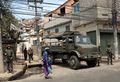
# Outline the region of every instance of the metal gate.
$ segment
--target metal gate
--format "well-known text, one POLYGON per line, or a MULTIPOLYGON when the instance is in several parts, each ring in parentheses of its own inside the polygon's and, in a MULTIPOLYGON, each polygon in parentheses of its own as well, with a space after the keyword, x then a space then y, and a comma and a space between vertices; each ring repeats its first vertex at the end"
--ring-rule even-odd
POLYGON ((105 33, 101 32, 100 35, 100 42, 101 50, 103 55, 106 55, 106 49, 108 44, 109 44, 113 47, 111 48, 114 49, 113 39, 114 41, 113 37, 113 33, 105 33))

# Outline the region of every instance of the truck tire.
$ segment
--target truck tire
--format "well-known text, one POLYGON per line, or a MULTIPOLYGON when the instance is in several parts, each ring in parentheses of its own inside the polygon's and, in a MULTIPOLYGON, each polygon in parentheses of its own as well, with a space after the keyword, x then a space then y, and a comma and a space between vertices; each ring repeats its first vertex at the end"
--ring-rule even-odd
POLYGON ((95 67, 97 63, 97 59, 92 59, 94 60, 88 60, 86 61, 88 66, 91 67, 95 67))
POLYGON ((67 60, 68 59, 62 59, 62 63, 64 64, 68 63, 67 60))
POLYGON ((78 58, 79 57, 72 55, 74 56, 71 56, 69 60, 69 64, 71 68, 76 70, 77 69, 80 67, 80 62, 78 58))

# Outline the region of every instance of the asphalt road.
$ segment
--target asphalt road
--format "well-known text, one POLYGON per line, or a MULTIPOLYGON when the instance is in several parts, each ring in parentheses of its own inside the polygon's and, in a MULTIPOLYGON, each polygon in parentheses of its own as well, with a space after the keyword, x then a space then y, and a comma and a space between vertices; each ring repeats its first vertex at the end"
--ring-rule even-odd
POLYGON ((77 70, 73 70, 68 67, 69 66, 58 64, 60 65, 54 65, 53 67, 54 71, 53 69, 53 74, 49 76, 53 77, 51 78, 53 79, 44 79, 44 75, 42 74, 32 75, 18 80, 12 81, 9 82, 120 82, 120 62, 116 62, 118 63, 114 63, 114 65, 109 65, 103 64, 99 67, 89 68, 87 66, 83 66, 81 69, 77 70))

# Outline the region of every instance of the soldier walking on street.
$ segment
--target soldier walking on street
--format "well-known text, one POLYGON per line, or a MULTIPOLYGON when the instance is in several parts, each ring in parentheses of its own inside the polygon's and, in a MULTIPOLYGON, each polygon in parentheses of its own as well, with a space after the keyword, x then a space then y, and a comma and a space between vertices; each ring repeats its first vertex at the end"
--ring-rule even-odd
POLYGON ((29 62, 30 64, 31 60, 33 60, 33 50, 34 49, 30 48, 28 50, 29 62))
POLYGON ((23 51, 24 55, 24 60, 27 60, 27 51, 26 46, 23 51))
POLYGON ((6 57, 7 69, 9 73, 12 73, 13 71, 13 64, 14 54, 13 49, 12 51, 10 44, 9 46, 8 44, 7 49, 5 52, 6 57))
POLYGON ((113 65, 113 55, 111 47, 112 46, 108 44, 107 46, 106 53, 107 53, 108 65, 110 64, 113 65))

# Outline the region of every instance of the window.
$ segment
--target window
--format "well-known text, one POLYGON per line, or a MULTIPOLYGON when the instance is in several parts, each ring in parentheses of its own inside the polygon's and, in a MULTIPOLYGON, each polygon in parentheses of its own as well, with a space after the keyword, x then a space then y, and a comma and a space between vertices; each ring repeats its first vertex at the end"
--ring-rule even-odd
POLYGON ((53 20, 52 15, 51 13, 49 16, 49 21, 53 20))
POLYGON ((67 25, 66 27, 66 31, 70 31, 70 25, 67 25))
POLYGON ((80 7, 79 3, 76 3, 73 7, 73 13, 76 13, 80 11, 80 7))
POLYGON ((60 15, 63 16, 65 15, 65 7, 64 7, 60 9, 60 15))
POLYGON ((57 27, 55 30, 55 33, 58 33, 59 31, 59 29, 57 27))
POLYGON ((85 36, 83 36, 77 35, 75 39, 77 44, 90 44, 91 42, 89 37, 85 36))

